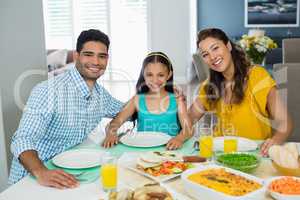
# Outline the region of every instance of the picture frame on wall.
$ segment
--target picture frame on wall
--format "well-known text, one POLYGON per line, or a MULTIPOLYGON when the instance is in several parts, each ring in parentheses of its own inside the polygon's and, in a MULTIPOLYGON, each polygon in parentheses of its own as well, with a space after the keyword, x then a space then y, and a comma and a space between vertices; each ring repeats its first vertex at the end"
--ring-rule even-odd
POLYGON ((299 27, 299 0, 245 0, 245 27, 299 27))

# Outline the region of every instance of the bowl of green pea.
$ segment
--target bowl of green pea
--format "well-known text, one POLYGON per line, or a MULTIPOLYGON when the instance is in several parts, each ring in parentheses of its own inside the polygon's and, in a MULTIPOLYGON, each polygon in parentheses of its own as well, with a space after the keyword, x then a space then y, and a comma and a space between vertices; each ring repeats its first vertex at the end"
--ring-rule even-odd
POLYGON ((216 163, 223 166, 238 170, 248 173, 250 173, 252 172, 259 166, 260 162, 260 157, 256 154, 252 153, 238 152, 234 152, 230 153, 226 153, 218 154, 216 157, 216 163))

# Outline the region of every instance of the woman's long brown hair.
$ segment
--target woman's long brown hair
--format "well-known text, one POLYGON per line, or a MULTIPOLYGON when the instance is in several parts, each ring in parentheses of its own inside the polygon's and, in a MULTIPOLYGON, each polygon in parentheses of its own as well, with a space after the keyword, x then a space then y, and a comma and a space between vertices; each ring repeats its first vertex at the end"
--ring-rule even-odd
MULTIPOLYGON (((250 62, 248 61, 244 52, 241 48, 232 42, 222 30, 215 28, 210 28, 202 30, 198 34, 197 43, 197 47, 199 47, 199 43, 209 37, 217 39, 222 41, 226 46, 230 42, 232 47, 231 54, 234 65, 234 75, 233 79, 234 83, 233 92, 233 102, 238 104, 243 100, 244 96, 244 85, 248 78, 247 74, 250 67, 250 62)), ((210 68, 209 73, 208 83, 204 87, 207 96, 208 102, 214 105, 221 97, 222 91, 223 90, 222 85, 225 79, 221 72, 214 71, 210 68)))

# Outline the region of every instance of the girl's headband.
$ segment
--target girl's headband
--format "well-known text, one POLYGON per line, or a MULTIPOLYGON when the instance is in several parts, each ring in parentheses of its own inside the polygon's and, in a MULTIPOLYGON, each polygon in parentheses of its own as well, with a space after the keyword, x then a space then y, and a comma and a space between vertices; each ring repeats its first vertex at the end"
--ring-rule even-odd
POLYGON ((169 65, 173 65, 172 64, 169 58, 165 55, 161 53, 159 53, 153 52, 155 53, 150 53, 145 57, 147 58, 153 56, 160 56, 164 58, 168 61, 169 65))

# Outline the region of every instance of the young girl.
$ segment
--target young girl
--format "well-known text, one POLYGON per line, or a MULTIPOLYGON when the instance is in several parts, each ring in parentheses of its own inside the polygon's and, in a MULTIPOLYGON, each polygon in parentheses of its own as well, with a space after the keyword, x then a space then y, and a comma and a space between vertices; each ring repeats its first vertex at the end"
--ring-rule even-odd
POLYGON ((109 124, 106 128, 106 137, 103 143, 104 148, 108 148, 118 143, 118 137, 116 133, 118 129, 129 117, 133 117, 133 119, 137 119, 137 131, 153 131, 162 132, 170 135, 174 137, 167 143, 167 149, 177 149, 181 147, 185 140, 191 136, 191 123, 188 117, 187 112, 186 105, 183 98, 176 98, 174 94, 173 85, 173 67, 168 57, 163 52, 151 52, 144 60, 142 68, 136 87, 137 95, 131 98, 131 99, 119 114, 109 124))

